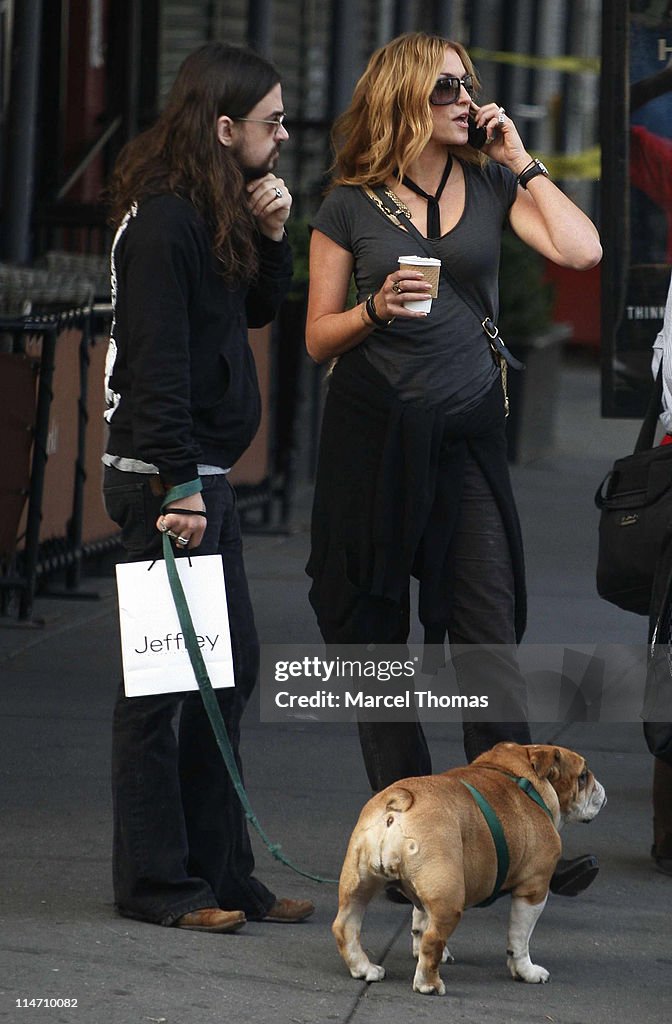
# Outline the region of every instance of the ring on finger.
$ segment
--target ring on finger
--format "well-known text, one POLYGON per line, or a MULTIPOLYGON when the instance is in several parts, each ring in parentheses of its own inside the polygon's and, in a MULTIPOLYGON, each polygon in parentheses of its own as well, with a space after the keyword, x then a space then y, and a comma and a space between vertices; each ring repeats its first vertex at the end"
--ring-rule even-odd
POLYGON ((182 547, 186 547, 189 542, 189 538, 182 536, 176 536, 176 543, 182 547))
POLYGON ((500 106, 498 113, 498 115, 497 120, 500 125, 504 123, 505 119, 505 108, 501 107, 500 106))
POLYGON ((281 188, 275 187, 274 190, 275 194, 278 199, 281 199, 283 196, 283 192, 281 188))
POLYGON ((392 285, 392 289, 395 294, 400 294, 402 290, 401 285, 399 281, 394 281, 392 285))

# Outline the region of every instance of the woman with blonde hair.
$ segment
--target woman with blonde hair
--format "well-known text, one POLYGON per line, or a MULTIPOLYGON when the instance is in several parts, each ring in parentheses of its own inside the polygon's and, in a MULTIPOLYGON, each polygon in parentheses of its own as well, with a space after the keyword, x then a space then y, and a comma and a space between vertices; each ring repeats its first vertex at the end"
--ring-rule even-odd
MULTIPOLYGON (((465 750, 469 761, 501 739, 530 743, 525 689, 514 652, 525 628, 526 606, 522 541, 506 460, 504 370, 515 361, 495 334, 500 241, 506 225, 542 255, 563 266, 586 270, 602 258, 598 233, 588 218, 551 182, 544 166, 527 152, 512 120, 496 102, 474 103, 478 80, 467 52, 458 42, 414 32, 397 38, 373 54, 348 107, 334 127, 335 166, 332 186, 312 224, 307 350, 318 363, 335 360, 324 413, 312 524, 312 548, 307 570, 312 579, 310 596, 324 640, 331 644, 405 644, 410 629, 409 586, 411 574, 419 580, 418 612, 427 643, 442 645, 448 635, 458 682, 463 693, 496 692, 499 715, 510 721, 464 722, 465 750), (402 253, 442 260, 442 278, 429 313, 406 306, 427 298, 431 287, 419 271, 397 264, 402 253), (353 273, 358 301, 352 309, 345 306, 353 273)), ((413 721, 358 722, 368 779, 375 791, 405 776, 430 773, 431 762, 420 723, 413 721)), ((593 858, 584 858, 559 885, 572 893, 586 887, 597 871, 593 858)))

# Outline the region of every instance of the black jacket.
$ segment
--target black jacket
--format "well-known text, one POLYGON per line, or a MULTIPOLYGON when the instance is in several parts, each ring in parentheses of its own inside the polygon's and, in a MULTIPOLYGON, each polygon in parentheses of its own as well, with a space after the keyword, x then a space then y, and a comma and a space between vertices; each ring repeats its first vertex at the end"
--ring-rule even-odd
POLYGON ((306 571, 313 581, 309 596, 326 643, 404 643, 406 636, 404 601, 411 573, 420 581, 419 614, 428 644, 443 644, 453 600, 452 572, 453 556, 452 539, 460 507, 461 483, 467 449, 473 454, 493 491, 506 531, 514 570, 516 639, 520 641, 526 625, 526 594, 522 538, 507 466, 502 389, 498 380, 478 408, 451 419, 442 406, 427 406, 420 402, 402 402, 357 346, 339 360, 332 375, 325 408, 313 509, 311 553, 306 571))
POLYGON ((110 431, 107 453, 156 465, 166 486, 196 479, 198 463, 229 468, 250 444, 258 428, 261 404, 255 364, 248 340, 248 327, 261 327, 273 319, 290 286, 292 270, 291 251, 286 240, 277 243, 259 235, 260 272, 253 286, 227 287, 212 252, 210 231, 191 203, 172 194, 154 196, 142 202, 118 241, 114 254, 116 289, 114 340, 117 349, 109 387, 117 396, 115 412, 108 416, 110 431))

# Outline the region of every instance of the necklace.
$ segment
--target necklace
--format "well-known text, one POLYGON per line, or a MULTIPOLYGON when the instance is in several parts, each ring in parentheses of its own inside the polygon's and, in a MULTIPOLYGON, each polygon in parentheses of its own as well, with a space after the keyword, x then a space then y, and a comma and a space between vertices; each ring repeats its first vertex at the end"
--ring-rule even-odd
POLYGON ((426 192, 406 175, 402 179, 402 184, 410 190, 427 201, 427 237, 431 239, 441 238, 441 231, 439 202, 452 168, 452 156, 448 154, 441 180, 435 194, 431 195, 426 192))

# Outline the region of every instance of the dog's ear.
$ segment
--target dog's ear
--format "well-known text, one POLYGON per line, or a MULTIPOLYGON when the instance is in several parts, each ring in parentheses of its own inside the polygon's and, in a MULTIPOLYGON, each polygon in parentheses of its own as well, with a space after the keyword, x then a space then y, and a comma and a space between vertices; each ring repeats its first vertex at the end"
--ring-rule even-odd
POLYGON ((530 761, 532 767, 539 777, 539 778, 552 780, 558 777, 559 771, 559 764, 561 757, 560 751, 557 747, 532 745, 528 749, 528 754, 530 761))

